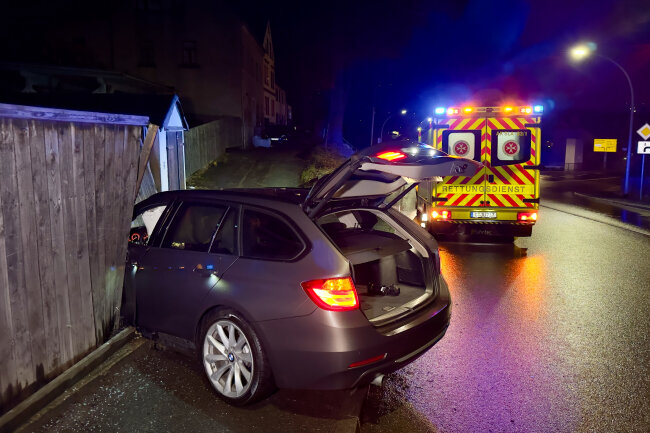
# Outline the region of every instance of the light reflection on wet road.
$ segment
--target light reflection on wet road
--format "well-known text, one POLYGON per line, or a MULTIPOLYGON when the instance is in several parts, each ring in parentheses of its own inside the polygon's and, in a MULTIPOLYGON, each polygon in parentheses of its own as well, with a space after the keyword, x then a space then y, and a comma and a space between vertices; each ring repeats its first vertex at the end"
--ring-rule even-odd
POLYGON ((426 430, 446 432, 649 432, 650 425, 650 237, 550 209, 542 209, 532 237, 516 240, 515 245, 441 244, 442 270, 449 284, 453 302, 451 325, 444 339, 418 360, 388 378, 384 397, 406 400, 431 423, 426 430))

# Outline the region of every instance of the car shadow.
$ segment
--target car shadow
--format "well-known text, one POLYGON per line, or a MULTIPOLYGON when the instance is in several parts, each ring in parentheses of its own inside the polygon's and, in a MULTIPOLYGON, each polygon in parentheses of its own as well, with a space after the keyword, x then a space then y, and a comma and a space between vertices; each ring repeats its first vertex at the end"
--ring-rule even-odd
POLYGON ((184 350, 180 350, 148 341, 143 347, 138 357, 134 362, 140 372, 159 384, 168 393, 199 410, 208 418, 220 414, 227 414, 227 423, 237 426, 236 431, 250 431, 261 428, 265 431, 288 431, 309 429, 313 423, 326 425, 329 420, 335 425, 337 421, 358 417, 367 392, 367 388, 337 391, 279 390, 264 400, 244 407, 235 407, 223 402, 211 388, 195 356, 184 350), (250 426, 250 430, 240 429, 245 425, 250 426))

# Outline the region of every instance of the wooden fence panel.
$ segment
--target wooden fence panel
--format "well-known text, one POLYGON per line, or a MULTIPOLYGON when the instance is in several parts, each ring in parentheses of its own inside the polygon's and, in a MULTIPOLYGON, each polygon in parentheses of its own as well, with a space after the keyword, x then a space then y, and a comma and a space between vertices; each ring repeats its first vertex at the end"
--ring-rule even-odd
MULTIPOLYGON (((17 366, 15 354, 15 335, 10 306, 11 298, 9 283, 9 270, 7 258, 7 251, 6 238, 7 232, 4 222, 4 201, 8 195, 5 189, 0 184, 0 359, 2 363, 0 370, 0 402, 9 399, 14 392, 13 388, 18 381, 17 376, 17 366)), ((11 144, 11 134, 6 120, 0 118, 0 177, 9 172, 3 161, 6 156, 14 150, 11 144)))
POLYGON ((54 288, 56 295, 56 304, 58 320, 58 334, 61 350, 60 365, 64 364, 74 357, 69 297, 69 288, 67 284, 63 211, 61 171, 59 144, 56 123, 48 123, 44 125, 45 139, 46 162, 45 167, 47 175, 47 194, 49 198, 50 225, 52 234, 51 245, 51 253, 54 270, 54 288))
POLYGON ((126 249, 134 196, 142 127, 148 119, 128 117, 138 124, 130 125, 95 116, 94 121, 67 122, 64 113, 55 120, 42 120, 48 116, 13 116, 0 105, 0 248, 0 414, 82 357, 108 337, 119 314, 126 249))
POLYGON ((185 160, 185 177, 187 178, 197 171, 205 167, 213 161, 216 160, 225 153, 227 147, 242 147, 241 136, 241 119, 225 117, 193 128, 185 132, 184 136, 185 160))
POLYGON ((38 274, 42 298, 43 320, 45 344, 45 362, 44 371, 54 371, 59 364, 61 359, 61 345, 58 333, 59 328, 56 293, 54 285, 54 276, 52 248, 52 232, 51 228, 46 165, 45 133, 42 123, 34 120, 29 120, 29 128, 30 146, 34 193, 36 222, 36 251, 38 259, 38 274))
POLYGON ((9 303, 3 304, 1 308, 7 308, 12 322, 11 334, 13 350, 15 373, 15 381, 2 390, 4 395, 20 394, 24 387, 35 381, 36 377, 32 362, 31 341, 28 322, 24 276, 24 263, 19 210, 19 201, 15 157, 15 140, 13 126, 10 120, 3 119, 0 127, 3 131, 0 147, 0 200, 2 204, 7 276, 6 276, 9 295, 9 303))

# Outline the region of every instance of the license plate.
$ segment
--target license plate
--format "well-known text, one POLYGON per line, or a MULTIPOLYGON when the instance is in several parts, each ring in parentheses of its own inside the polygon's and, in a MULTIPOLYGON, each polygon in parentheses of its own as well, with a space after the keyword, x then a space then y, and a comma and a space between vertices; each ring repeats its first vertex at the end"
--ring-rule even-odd
POLYGON ((497 212, 490 212, 481 211, 477 212, 471 212, 470 214, 471 218, 472 218, 495 219, 497 216, 497 212))

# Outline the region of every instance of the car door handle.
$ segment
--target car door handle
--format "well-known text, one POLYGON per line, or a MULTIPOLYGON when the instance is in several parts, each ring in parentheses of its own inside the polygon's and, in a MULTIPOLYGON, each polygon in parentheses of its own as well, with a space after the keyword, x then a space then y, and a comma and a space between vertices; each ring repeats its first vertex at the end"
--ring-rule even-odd
POLYGON ((200 275, 205 277, 209 277, 213 275, 217 275, 217 271, 213 269, 210 265, 204 267, 203 265, 199 264, 192 270, 195 272, 200 275))

